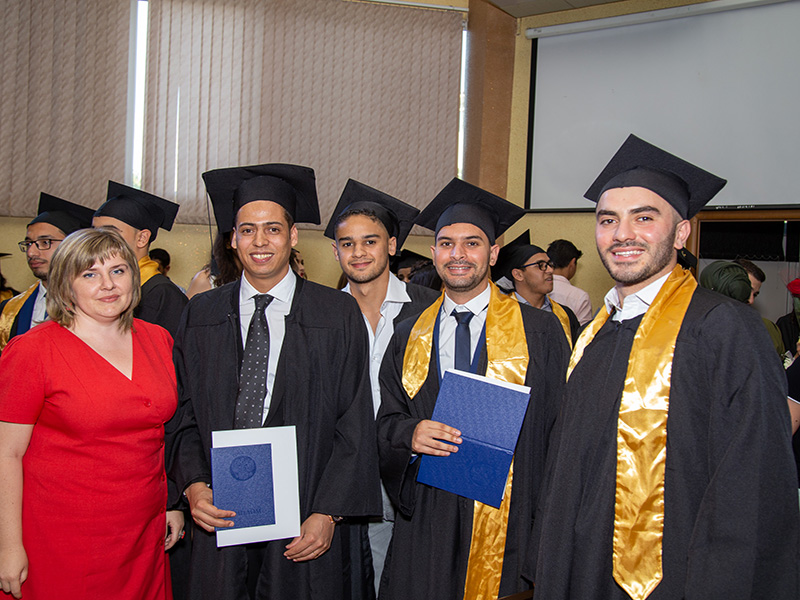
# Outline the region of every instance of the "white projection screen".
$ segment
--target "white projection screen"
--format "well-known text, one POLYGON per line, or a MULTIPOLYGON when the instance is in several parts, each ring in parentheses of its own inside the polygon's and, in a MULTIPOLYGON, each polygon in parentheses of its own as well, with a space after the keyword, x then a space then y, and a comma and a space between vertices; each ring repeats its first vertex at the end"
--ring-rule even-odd
POLYGON ((711 204, 735 207, 769 206, 799 203, 800 139, 800 0, 667 21, 540 39, 533 68, 532 115, 529 209, 565 211, 594 208, 582 195, 629 133, 633 133, 728 180, 728 184, 711 204))

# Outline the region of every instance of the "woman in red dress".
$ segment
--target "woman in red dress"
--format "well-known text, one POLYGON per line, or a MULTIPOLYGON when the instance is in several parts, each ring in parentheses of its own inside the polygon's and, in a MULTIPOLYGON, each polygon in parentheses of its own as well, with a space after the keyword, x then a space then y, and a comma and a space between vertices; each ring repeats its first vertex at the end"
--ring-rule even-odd
POLYGON ((182 522, 166 529, 167 488, 164 467, 164 425, 176 408, 176 381, 171 357, 172 341, 166 330, 131 316, 140 297, 138 268, 133 254, 120 236, 110 231, 81 230, 65 238, 54 255, 49 276, 47 308, 51 320, 10 341, 0 357, 0 584, 4 592, 25 600, 86 599, 144 600, 171 599, 166 546, 175 542, 182 522))

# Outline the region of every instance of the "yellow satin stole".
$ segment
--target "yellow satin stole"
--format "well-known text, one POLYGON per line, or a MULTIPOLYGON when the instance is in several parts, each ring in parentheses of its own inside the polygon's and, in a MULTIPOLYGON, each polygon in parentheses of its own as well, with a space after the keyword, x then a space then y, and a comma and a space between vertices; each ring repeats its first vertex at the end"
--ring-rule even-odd
POLYGON ((144 256, 138 260, 138 264, 140 272, 140 285, 143 285, 152 277, 159 273, 159 264, 155 261, 149 258, 149 256, 144 256))
MULTIPOLYGON (((499 509, 475 501, 472 532, 464 594, 465 600, 498 598, 506 539, 513 475, 513 461, 508 476, 502 503, 499 509)), ((491 293, 486 320, 487 376, 500 380, 524 385, 529 358, 522 317, 518 302, 513 298, 504 294, 490 281, 491 293)), ((433 331, 443 300, 443 295, 420 315, 412 329, 404 356, 402 379, 403 387, 411 399, 418 393, 428 375, 432 351, 433 331)))
MULTIPOLYGON (((613 544, 613 574, 616 581, 633 600, 645 600, 663 578, 662 551, 664 515, 664 488, 667 424, 673 358, 677 337, 697 283, 690 272, 677 265, 669 276, 644 316, 634 337, 620 405, 618 421, 614 535, 613 544)), ((608 309, 602 309, 578 339, 570 360, 568 378, 580 360, 585 349, 609 317, 608 309)))
POLYGON ((0 351, 6 346, 10 337, 10 332, 14 321, 25 302, 37 288, 39 284, 38 280, 24 292, 10 299, 6 304, 0 317, 0 351))
POLYGON ((558 318, 565 333, 570 349, 573 347, 572 334, 568 315, 561 305, 550 299, 551 306, 553 314, 558 318))

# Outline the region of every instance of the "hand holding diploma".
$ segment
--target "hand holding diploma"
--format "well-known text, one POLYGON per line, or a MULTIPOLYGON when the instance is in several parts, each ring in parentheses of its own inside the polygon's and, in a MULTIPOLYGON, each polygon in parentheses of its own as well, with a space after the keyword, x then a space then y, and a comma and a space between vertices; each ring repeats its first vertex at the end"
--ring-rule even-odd
POLYGON ((454 428, 439 422, 430 420, 423 420, 415 427, 412 439, 412 451, 418 454, 426 454, 436 456, 448 456, 452 453, 458 451, 458 447, 450 444, 460 444, 462 441, 460 431, 454 428))
POLYGON ((190 510, 194 521, 202 528, 211 533, 215 532, 215 527, 233 527, 234 523, 224 519, 233 517, 237 515, 234 511, 221 510, 213 505, 213 491, 203 482, 197 482, 192 484, 186 489, 185 493, 190 505, 190 510))

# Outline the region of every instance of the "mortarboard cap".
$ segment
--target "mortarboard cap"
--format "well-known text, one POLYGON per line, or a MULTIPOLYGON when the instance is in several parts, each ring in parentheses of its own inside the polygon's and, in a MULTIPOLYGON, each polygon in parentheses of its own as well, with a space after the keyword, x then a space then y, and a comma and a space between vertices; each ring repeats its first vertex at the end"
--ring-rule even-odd
POLYGON ((94 213, 95 217, 109 217, 117 219, 138 230, 149 230, 151 234, 150 242, 155 240, 159 228, 169 231, 173 225, 180 205, 138 189, 115 182, 109 181, 106 202, 94 213))
POLYGON ((42 192, 40 196, 37 216, 27 226, 37 223, 47 223, 56 227, 67 235, 80 229, 91 227, 92 218, 94 214, 94 210, 59 198, 42 192))
POLYGON ((390 237, 396 237, 396 251, 400 250, 414 224, 414 220, 420 211, 416 208, 385 193, 357 181, 349 179, 335 208, 324 233, 326 237, 335 240, 335 229, 340 216, 348 211, 364 211, 378 219, 385 227, 390 237))
POLYGON ((512 241, 506 244, 500 249, 496 263, 492 268, 492 279, 496 282, 505 277, 510 283, 513 279, 512 274, 513 269, 522 267, 533 255, 546 252, 545 250, 537 246, 530 244, 530 231, 526 231, 512 241))
POLYGON ((412 267, 422 261, 431 261, 431 257, 426 257, 410 250, 404 249, 394 257, 391 266, 392 272, 396 273, 400 269, 412 267))
POLYGON ((0 252, 0 259, 11 256, 13 255, 10 253, 9 253, 0 252))
POLYGON ((710 201, 725 185, 726 181, 631 134, 587 191, 584 197, 596 203, 606 190, 625 187, 643 187, 657 194, 674 207, 682 218, 690 219, 710 201))
POLYGON ((467 223, 477 226, 487 235, 491 244, 522 216, 525 211, 512 203, 473 185, 454 177, 445 187, 417 217, 416 223, 437 233, 441 228, 456 223, 467 223))
POLYGON ((320 218, 314 170, 309 167, 285 164, 266 164, 249 166, 217 169, 201 174, 213 206, 219 232, 226 233, 233 230, 236 215, 241 207, 253 201, 272 201, 283 207, 292 217, 295 222, 319 224, 320 218))

